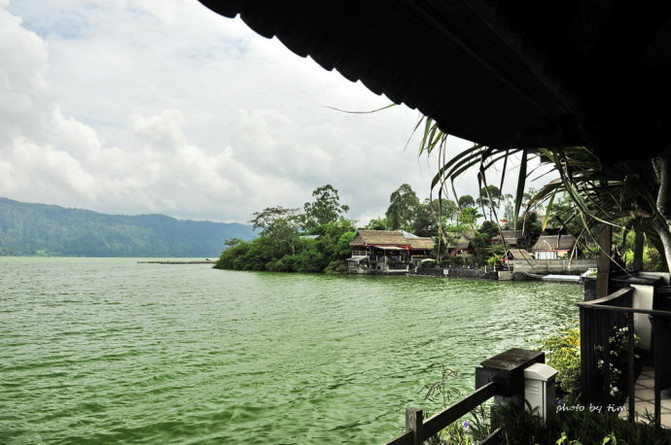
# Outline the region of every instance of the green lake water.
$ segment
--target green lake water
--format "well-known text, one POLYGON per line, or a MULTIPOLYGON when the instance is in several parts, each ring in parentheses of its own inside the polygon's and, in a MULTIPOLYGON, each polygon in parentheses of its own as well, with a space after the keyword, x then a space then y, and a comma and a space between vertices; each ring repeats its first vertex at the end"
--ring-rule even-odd
POLYGON ((380 444, 402 432, 405 407, 417 406, 431 413, 440 407, 424 400, 423 385, 439 380, 443 365, 459 372, 452 385, 465 393, 474 389, 474 368, 483 360, 512 347, 537 348, 541 339, 579 316, 575 303, 581 299, 582 287, 574 284, 505 282, 396 276, 336 276, 237 272, 216 270, 205 264, 187 265, 138 264, 136 259, 26 258, 0 258, 0 443, 7 444, 380 444))

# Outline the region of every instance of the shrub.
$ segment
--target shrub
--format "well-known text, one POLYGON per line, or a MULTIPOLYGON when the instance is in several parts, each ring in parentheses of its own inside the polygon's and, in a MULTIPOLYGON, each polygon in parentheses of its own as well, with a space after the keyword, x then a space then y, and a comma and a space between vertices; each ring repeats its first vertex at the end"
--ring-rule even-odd
POLYGON ((566 445, 589 444, 622 444, 671 445, 671 431, 664 429, 658 428, 651 424, 632 422, 619 418, 616 413, 600 413, 596 411, 560 411, 549 417, 545 425, 538 416, 513 405, 497 405, 494 409, 494 415, 503 427, 503 444, 532 445, 550 445, 561 444, 566 445))
MULTIPOLYGON (((626 400, 626 394, 623 390, 627 385, 627 376, 625 371, 627 368, 628 360, 627 356, 629 343, 628 330, 626 326, 620 328, 613 326, 606 346, 596 346, 595 349, 601 352, 603 358, 598 361, 597 367, 602 373, 604 378, 605 392, 609 395, 611 403, 622 405, 626 400)), ((634 346, 639 342, 638 336, 634 335, 634 346)))
MULTIPOLYGON (((491 430, 491 421, 487 407, 489 405, 481 404, 469 413, 450 424, 436 435, 430 438, 425 442, 429 445, 473 445, 480 442, 490 434, 491 430)), ((457 372, 442 364, 442 371, 440 380, 433 383, 427 384, 422 388, 426 391, 425 399, 432 402, 441 404, 445 408, 457 398, 462 396, 461 391, 450 385, 450 381, 457 377, 457 372)))
POLYGON ((547 355, 547 364, 558 371, 556 381, 561 390, 569 395, 570 400, 578 400, 581 388, 580 361, 580 332, 578 327, 568 327, 560 330, 558 334, 553 335, 545 339, 542 344, 541 349, 545 351, 547 355))

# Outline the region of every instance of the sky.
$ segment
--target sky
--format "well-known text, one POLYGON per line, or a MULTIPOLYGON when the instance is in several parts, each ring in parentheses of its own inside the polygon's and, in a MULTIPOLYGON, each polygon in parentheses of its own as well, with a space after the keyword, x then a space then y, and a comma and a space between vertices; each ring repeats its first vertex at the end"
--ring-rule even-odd
MULTIPOLYGON (((0 196, 16 200, 86 209, 109 214, 139 214, 160 213, 182 219, 247 223, 256 212, 272 206, 299 208, 312 199, 312 190, 329 183, 339 192, 340 202, 351 207, 347 216, 364 226, 370 219, 385 216, 390 194, 405 182, 411 186, 421 200, 430 196, 430 182, 438 167, 435 160, 418 155, 419 137, 412 132, 421 114, 402 105, 366 115, 333 110, 367 111, 387 106, 392 101, 319 66, 314 60, 293 54, 276 39, 267 39, 254 33, 239 19, 221 17, 195 0, 132 0, 100 2, 80 0, 0 0, 0 155, 0 196)), ((478 195, 474 174, 457 183, 457 193, 478 195)), ((451 138, 450 147, 455 150, 473 145, 468 141, 451 138)))

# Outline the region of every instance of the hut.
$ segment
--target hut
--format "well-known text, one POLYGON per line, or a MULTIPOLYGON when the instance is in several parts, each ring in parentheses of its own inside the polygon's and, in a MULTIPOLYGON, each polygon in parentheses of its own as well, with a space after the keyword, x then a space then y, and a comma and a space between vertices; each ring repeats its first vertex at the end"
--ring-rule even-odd
POLYGON ((358 230, 354 238, 350 243, 352 254, 348 261, 350 273, 407 273, 418 268, 422 262, 430 258, 434 245, 433 239, 429 237, 421 237, 402 230, 389 231, 381 230, 358 230))
POLYGON ((499 245, 504 244, 509 247, 518 247, 524 238, 524 232, 521 230, 502 230, 500 234, 496 236, 491 239, 491 243, 495 245, 499 245))
POLYGON ((524 249, 519 249, 513 248, 507 250, 504 254, 501 259, 503 263, 519 260, 529 261, 534 259, 532 255, 528 251, 524 249))
POLYGON ((541 236, 531 249, 534 258, 538 260, 552 260, 562 258, 568 256, 575 246, 577 241, 574 236, 565 234, 564 235, 559 234, 555 235, 549 235, 541 236))

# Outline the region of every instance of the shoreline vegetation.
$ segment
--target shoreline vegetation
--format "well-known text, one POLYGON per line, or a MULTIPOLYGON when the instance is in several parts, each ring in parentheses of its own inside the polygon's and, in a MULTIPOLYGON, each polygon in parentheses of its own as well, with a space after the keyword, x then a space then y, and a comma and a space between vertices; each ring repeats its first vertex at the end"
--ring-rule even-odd
MULTIPOLYGON (((530 249, 542 234, 552 231, 560 234, 560 228, 552 228, 548 221, 563 220, 563 214, 574 209, 567 198, 555 200, 550 215, 539 215, 540 208, 528 209, 521 218, 513 218, 512 197, 502 195, 498 188, 490 186, 481 190, 481 195, 476 199, 469 195, 462 196, 457 202, 446 199, 421 201, 408 184, 403 184, 390 195, 390 203, 384 217, 372 219, 365 226, 345 217, 349 207, 340 203, 337 189, 328 184, 313 191, 313 201, 305 203, 302 209, 278 206, 266 208, 253 214, 253 219, 249 222, 259 234, 256 238, 247 241, 236 238, 226 240, 224 249, 214 267, 229 270, 342 274, 349 273, 348 259, 352 258, 352 243, 359 230, 382 231, 404 231, 419 237, 432 237, 435 246, 431 252, 432 268, 440 268, 438 274, 450 274, 452 270, 472 270, 474 274, 502 269, 502 258, 512 244, 502 234, 511 231, 522 235, 513 241, 518 249, 530 249), (504 218, 493 220, 494 216, 479 213, 479 209, 491 206, 505 206, 504 218)), ((597 246, 579 246, 570 255, 594 256, 599 251, 597 246)), ((654 262, 657 257, 651 254, 649 262, 654 262)), ((572 231, 564 225, 561 230, 572 231)))
POLYGON ((136 263, 140 264, 164 264, 177 265, 200 264, 215 264, 216 262, 208 258, 209 259, 201 260, 161 260, 139 261, 136 263))

